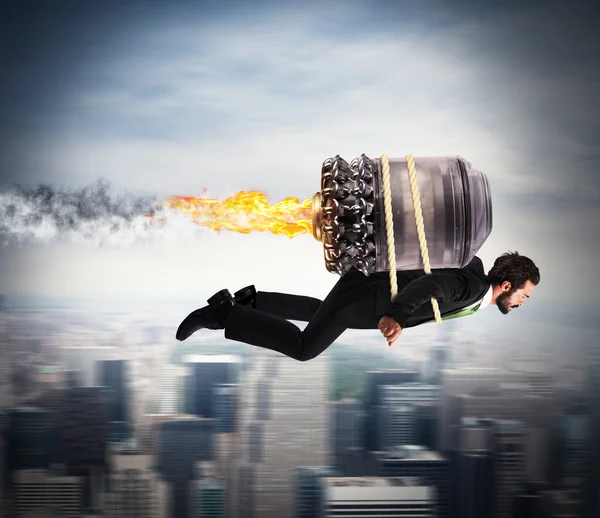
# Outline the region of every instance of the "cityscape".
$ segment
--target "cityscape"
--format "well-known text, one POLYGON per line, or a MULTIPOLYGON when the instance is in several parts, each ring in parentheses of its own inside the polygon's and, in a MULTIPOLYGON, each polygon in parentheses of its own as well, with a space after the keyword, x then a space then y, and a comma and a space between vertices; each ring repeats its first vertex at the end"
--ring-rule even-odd
POLYGON ((171 518, 230 517, 243 518, 410 517, 598 517, 598 442, 600 419, 600 356, 598 348, 581 351, 584 366, 577 374, 558 380, 543 358, 527 358, 490 365, 472 358, 472 344, 447 337, 430 346, 424 360, 404 360, 370 354, 343 343, 310 362, 298 362, 264 349, 234 343, 175 346, 169 329, 157 315, 134 315, 114 309, 91 317, 71 306, 23 308, 2 299, 2 412, 0 509, 6 517, 140 517, 171 518))
MULTIPOLYGON (((449 2, 444 0, 112 2, 3 1, 0 18, 0 518, 600 518, 600 321, 596 280, 600 278, 600 84, 599 1, 449 2), (466 268, 475 253, 492 285, 527 293, 505 315, 498 296, 464 308, 476 314, 413 326, 383 318, 410 284, 394 280, 395 269, 466 268), (260 307, 229 327, 225 309, 213 305, 216 320, 185 337, 187 314, 252 284, 258 291, 312 297, 311 308, 331 294, 336 311, 290 313, 310 321, 260 325, 260 307), (534 261, 542 278, 532 294, 509 274, 489 277, 497 259, 514 251, 534 261), (295 358, 306 359, 312 333, 329 348, 309 361, 298 361, 260 346, 270 339, 286 350, 287 338, 277 339, 279 324, 300 338, 295 358), (335 290, 339 277, 352 268, 378 278, 363 289, 335 290)), ((437 302, 465 300, 466 284, 446 292, 438 282, 431 309, 437 302)))

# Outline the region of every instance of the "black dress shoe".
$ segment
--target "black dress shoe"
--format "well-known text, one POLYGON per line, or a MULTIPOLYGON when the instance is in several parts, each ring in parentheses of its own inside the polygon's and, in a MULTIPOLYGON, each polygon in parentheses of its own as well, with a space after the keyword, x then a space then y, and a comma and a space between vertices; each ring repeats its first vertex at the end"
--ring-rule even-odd
POLYGON ((254 285, 250 285, 239 290, 235 292, 234 297, 235 303, 243 305, 248 305, 256 309, 256 299, 257 293, 254 285))
POLYGON ((225 321, 234 303, 233 300, 229 300, 225 297, 223 300, 196 310, 189 314, 181 323, 176 333, 176 340, 183 341, 200 329, 208 329, 213 330, 224 329, 225 325, 225 321))
POLYGON ((210 306, 216 306, 222 302, 230 302, 233 306, 234 299, 228 289, 223 289, 216 293, 211 297, 207 301, 210 306))

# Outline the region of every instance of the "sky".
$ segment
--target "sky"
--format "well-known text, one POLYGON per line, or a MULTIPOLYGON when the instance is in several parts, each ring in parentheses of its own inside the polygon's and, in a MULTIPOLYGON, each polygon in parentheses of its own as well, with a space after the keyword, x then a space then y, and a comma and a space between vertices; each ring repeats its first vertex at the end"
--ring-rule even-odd
MULTIPOLYGON (((595 332, 599 242, 600 184, 598 177, 600 121, 600 44, 595 33, 600 16, 592 3, 551 1, 524 2, 372 1, 332 2, 156 2, 98 3, 14 1, 3 3, 0 19, 0 61, 3 72, 0 84, 0 213, 6 219, 7 196, 15 186, 81 189, 103 178, 114 195, 146 196, 160 200, 176 195, 225 198, 244 189, 266 192, 272 204, 290 195, 306 200, 319 190, 321 162, 337 154, 349 160, 363 153, 375 157, 462 155, 486 174, 492 191, 494 227, 479 254, 488 270, 499 254, 512 249, 532 258, 540 268, 542 280, 527 305, 512 315, 487 314, 475 325, 502 333, 510 317, 514 335, 527 336, 560 323, 571 327, 566 336, 595 332)), ((218 233, 179 221, 167 232, 145 232, 141 242, 133 242, 139 228, 131 228, 103 243, 39 228, 20 241, 0 221, 5 239, 0 249, 0 293, 103 301, 133 299, 152 305, 189 304, 192 310, 220 288, 234 290, 251 283, 265 291, 285 291, 324 298, 338 278, 325 270, 322 246, 310 235, 289 238, 264 234, 218 233)))

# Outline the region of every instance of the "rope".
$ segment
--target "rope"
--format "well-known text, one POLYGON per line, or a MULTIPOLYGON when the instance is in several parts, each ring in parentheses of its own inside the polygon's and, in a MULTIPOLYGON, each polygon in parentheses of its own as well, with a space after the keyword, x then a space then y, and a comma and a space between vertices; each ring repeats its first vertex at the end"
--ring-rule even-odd
MULTIPOLYGON (((386 234, 389 267, 390 289, 392 303, 397 298, 398 292, 395 246, 391 197, 390 174, 389 159, 387 155, 381 155, 382 171, 382 181, 386 234)), ((409 181, 413 202, 418 239, 425 272, 427 274, 431 274, 431 270, 427 244, 424 227, 422 210, 419 189, 417 181, 416 170, 413 156, 409 153, 406 157, 409 177, 409 181)), ((442 321, 438 303, 435 298, 431 298, 431 302, 436 323, 441 325, 442 321)))
MULTIPOLYGON (((413 201, 418 238, 425 274, 431 274, 430 264, 427 244, 424 227, 422 210, 419 189, 417 181, 414 159, 412 155, 408 154, 406 158, 408 168, 409 180, 413 201)), ((441 325, 442 321, 438 303, 435 298, 431 298, 431 302, 433 309, 436 323, 441 325)))
POLYGON ((387 155, 381 155, 382 171, 383 194, 384 202, 384 208, 386 232, 390 283, 391 297, 392 303, 398 295, 398 289, 396 267, 396 260, 392 210, 391 195, 389 159, 387 155))

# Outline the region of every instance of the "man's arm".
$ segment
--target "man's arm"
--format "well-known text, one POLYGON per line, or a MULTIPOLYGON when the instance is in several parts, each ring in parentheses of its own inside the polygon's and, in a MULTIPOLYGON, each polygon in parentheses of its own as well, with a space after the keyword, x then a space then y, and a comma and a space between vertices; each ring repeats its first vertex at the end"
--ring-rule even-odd
POLYGON ((425 275, 414 280, 408 284, 401 290, 396 299, 391 310, 386 313, 402 327, 404 327, 407 320, 420 306, 434 298, 441 302, 468 300, 469 291, 469 283, 467 277, 463 272, 458 271, 455 273, 435 273, 425 275))

